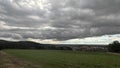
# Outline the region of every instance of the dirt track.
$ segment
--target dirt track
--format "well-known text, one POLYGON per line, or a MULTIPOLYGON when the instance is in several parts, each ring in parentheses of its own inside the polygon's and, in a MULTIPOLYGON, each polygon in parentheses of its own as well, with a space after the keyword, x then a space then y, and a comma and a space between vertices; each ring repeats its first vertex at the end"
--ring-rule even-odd
POLYGON ((32 63, 26 61, 20 60, 11 56, 10 56, 4 52, 2 51, 0 51, 0 68, 41 68, 41 67, 37 65, 33 65, 32 63))

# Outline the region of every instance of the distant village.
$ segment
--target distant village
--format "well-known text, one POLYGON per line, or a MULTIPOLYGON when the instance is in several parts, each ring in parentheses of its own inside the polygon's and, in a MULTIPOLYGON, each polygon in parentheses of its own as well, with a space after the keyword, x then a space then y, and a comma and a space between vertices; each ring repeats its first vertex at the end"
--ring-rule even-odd
POLYGON ((78 45, 73 45, 75 44, 71 45, 67 44, 68 45, 56 45, 56 48, 62 50, 66 50, 79 51, 108 51, 108 45, 80 45, 82 44, 78 45))

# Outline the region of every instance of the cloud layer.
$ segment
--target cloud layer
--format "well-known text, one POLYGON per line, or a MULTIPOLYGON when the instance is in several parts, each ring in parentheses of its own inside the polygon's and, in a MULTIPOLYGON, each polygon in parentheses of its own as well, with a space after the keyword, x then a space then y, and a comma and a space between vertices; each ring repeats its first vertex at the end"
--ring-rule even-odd
POLYGON ((29 38, 46 40, 50 39, 54 40, 53 39, 60 41, 73 39, 78 38, 83 38, 88 37, 105 35, 110 34, 120 34, 120 6, 120 1, 118 0, 0 0, 0 37, 11 38, 20 40, 24 40, 29 38))

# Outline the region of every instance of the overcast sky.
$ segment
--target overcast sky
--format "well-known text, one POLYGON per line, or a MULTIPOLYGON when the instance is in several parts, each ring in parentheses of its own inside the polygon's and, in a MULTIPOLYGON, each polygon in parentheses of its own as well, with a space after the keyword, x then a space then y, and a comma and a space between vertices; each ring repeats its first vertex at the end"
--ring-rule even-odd
POLYGON ((43 43, 88 43, 108 43, 115 40, 120 40, 120 0, 0 0, 0 37, 1 39, 16 40, 26 40, 35 41, 43 43))

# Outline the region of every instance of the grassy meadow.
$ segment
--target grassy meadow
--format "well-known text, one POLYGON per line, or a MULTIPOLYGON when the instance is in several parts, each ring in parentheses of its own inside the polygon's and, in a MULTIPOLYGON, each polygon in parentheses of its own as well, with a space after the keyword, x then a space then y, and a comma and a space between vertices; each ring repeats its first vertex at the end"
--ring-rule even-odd
POLYGON ((36 65, 40 65, 41 67, 39 68, 120 68, 120 55, 115 55, 102 52, 87 52, 71 51, 64 51, 48 50, 5 50, 3 51, 10 55, 14 57, 20 58, 22 60, 28 61, 36 65))

